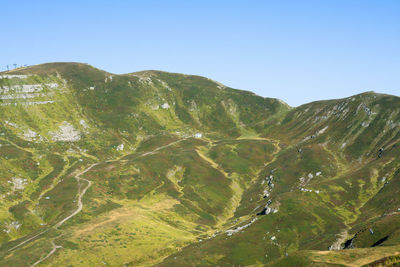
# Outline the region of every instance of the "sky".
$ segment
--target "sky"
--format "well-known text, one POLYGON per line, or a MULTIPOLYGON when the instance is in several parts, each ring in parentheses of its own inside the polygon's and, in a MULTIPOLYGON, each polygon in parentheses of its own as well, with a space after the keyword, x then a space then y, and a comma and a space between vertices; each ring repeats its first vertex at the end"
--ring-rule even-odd
POLYGON ((49 62, 83 62, 116 74, 152 69, 205 76, 234 88, 249 90, 261 96, 279 98, 293 107, 316 100, 346 97, 366 91, 400 95, 400 0, 321 0, 317 1, 283 0, 268 1, 246 0, 241 1, 231 0, 146 0, 138 1, 70 0, 66 1, 42 0, 0 0, 0 17, 3 23, 0 35, 0 70, 6 70, 6 65, 31 65, 49 62))

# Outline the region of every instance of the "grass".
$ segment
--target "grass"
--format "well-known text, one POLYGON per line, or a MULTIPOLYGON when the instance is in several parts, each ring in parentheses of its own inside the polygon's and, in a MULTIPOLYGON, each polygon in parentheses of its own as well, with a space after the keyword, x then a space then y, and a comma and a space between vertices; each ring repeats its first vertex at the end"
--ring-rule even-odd
POLYGON ((382 264, 399 261, 397 253, 400 236, 397 211, 400 201, 397 197, 400 189, 399 132, 394 123, 399 121, 398 97, 367 93, 344 99, 314 102, 293 109, 275 99, 263 98, 249 92, 231 89, 203 77, 152 71, 121 75, 110 74, 85 64, 52 63, 14 71, 33 75, 25 79, 0 79, 0 86, 59 83, 60 91, 45 87, 39 100, 51 99, 55 103, 40 105, 24 105, 19 101, 14 105, 0 107, 3 120, 0 124, 0 264, 6 266, 27 266, 47 255, 53 249, 51 241, 62 247, 44 262, 43 266, 102 266, 201 266, 230 265, 263 266, 269 264, 279 266, 308 266, 382 264), (83 198, 83 210, 56 230, 52 226, 75 210, 79 187, 74 175, 95 162, 100 163, 82 176, 93 183, 83 198), (80 133, 80 139, 74 142, 53 141, 52 134, 66 121, 80 133), (330 252, 326 250, 345 229, 350 239, 357 233, 354 241, 355 249, 330 252), (256 216, 271 200, 269 206, 279 211, 267 215, 256 216), (12 182, 15 177, 26 179, 23 189, 16 189, 12 182), (250 223, 255 218, 250 226, 230 236, 224 232, 250 223), (42 137, 31 139, 25 135, 30 129, 42 137), (29 238, 33 239, 12 251, 7 250, 29 238), (386 236, 387 240, 377 247, 367 248, 386 236), (382 146, 386 150, 379 159, 377 153, 382 146), (202 133, 202 138, 194 138, 195 133, 202 133), (270 175, 274 186, 268 185, 270 175), (270 196, 263 197, 267 188, 270 196), (368 121, 369 127, 361 126, 368 121))

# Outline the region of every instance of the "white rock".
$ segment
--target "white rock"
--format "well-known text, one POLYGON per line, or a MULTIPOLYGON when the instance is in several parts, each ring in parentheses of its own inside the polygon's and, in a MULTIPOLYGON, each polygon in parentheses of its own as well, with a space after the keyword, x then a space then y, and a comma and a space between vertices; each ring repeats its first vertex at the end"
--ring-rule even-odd
POLYGON ((21 225, 18 221, 14 221, 10 223, 7 227, 9 230, 13 229, 18 230, 22 224, 21 225))
POLYGON ((9 94, 1 95, 0 98, 1 100, 5 100, 22 99, 26 99, 40 97, 45 96, 44 94, 34 93, 25 93, 21 94, 9 94))
POLYGON ((10 79, 14 78, 25 79, 29 76, 27 75, 2 75, 1 74, 0 79, 10 79))
POLYGON ((23 190, 27 180, 25 179, 20 178, 16 177, 13 177, 11 181, 11 183, 13 184, 13 188, 14 192, 16 190, 23 190))
MULTIPOLYGON (((30 101, 22 102, 18 102, 18 104, 25 106, 33 105, 37 105, 53 103, 56 101, 51 100, 47 100, 45 101, 30 101)), ((0 103, 0 106, 7 106, 12 105, 17 106, 17 103, 13 103, 7 102, 9 103, 0 103)))
POLYGON ((5 125, 6 124, 15 128, 19 128, 17 124, 13 123, 14 122, 5 121, 5 125))
POLYGON ((163 104, 162 103, 161 108, 165 109, 169 109, 170 107, 170 106, 167 102, 163 104))
POLYGON ((237 227, 234 229, 230 229, 225 232, 229 236, 230 236, 246 228, 247 228, 257 220, 257 218, 253 218, 248 224, 241 226, 237 227))
POLYGON ((59 130, 54 132, 49 132, 49 135, 51 135, 53 141, 61 141, 74 142, 80 140, 81 136, 80 137, 80 132, 76 130, 75 129, 70 123, 64 121, 62 125, 59 126, 59 130))
POLYGON ((26 130, 28 131, 25 131, 23 135, 24 139, 25 139, 29 141, 34 141, 32 140, 36 139, 37 135, 37 133, 30 129, 26 130))
POLYGON ((22 85, 4 86, 0 87, 0 93, 7 93, 11 91, 13 94, 30 93, 35 93, 39 92, 43 90, 43 87, 45 87, 53 89, 58 87, 58 84, 56 83, 49 83, 47 84, 26 84, 22 85))
POLYGON ((271 209, 273 208, 267 207, 266 206, 265 215, 266 215, 270 214, 273 210, 271 209))
POLYGON ((328 128, 328 126, 325 127, 318 132, 318 135, 323 134, 328 128))
POLYGON ((25 105, 36 105, 47 104, 56 102, 51 100, 48 100, 44 101, 33 101, 23 102, 20 104, 25 105))
POLYGON ((79 122, 81 126, 85 127, 83 128, 88 128, 89 127, 85 120, 81 119, 79 122))

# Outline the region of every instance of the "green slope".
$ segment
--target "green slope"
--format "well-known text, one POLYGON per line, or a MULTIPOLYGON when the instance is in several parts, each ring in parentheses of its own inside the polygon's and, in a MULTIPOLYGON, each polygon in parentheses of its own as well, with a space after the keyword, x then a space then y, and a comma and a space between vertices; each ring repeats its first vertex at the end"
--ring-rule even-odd
POLYGON ((263 265, 270 264, 284 266, 297 265, 360 264, 384 264, 398 261, 396 250, 400 242, 399 214, 400 166, 400 101, 398 97, 369 92, 343 99, 313 102, 293 109, 277 99, 264 98, 249 92, 232 89, 204 77, 153 71, 116 75, 79 63, 49 63, 0 74, 0 113, 2 117, 0 135, 0 198, 0 262, 5 266, 41 265, 46 266, 144 266, 263 265), (346 250, 328 251, 328 248, 342 248, 346 250), (368 253, 368 260, 360 261, 368 253))

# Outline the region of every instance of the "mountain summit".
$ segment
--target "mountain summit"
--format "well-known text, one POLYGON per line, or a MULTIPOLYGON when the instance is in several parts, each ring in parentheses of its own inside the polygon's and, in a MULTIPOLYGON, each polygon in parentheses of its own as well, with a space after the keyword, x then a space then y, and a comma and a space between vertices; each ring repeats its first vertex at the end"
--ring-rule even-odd
POLYGON ((251 92, 233 89, 204 77, 156 71, 145 71, 119 75, 106 72, 83 63, 49 63, 0 73, 0 161, 0 266, 232 266, 290 266, 381 265, 400 262, 400 97, 369 92, 342 99, 313 102, 294 108, 277 99, 260 97, 251 92))

